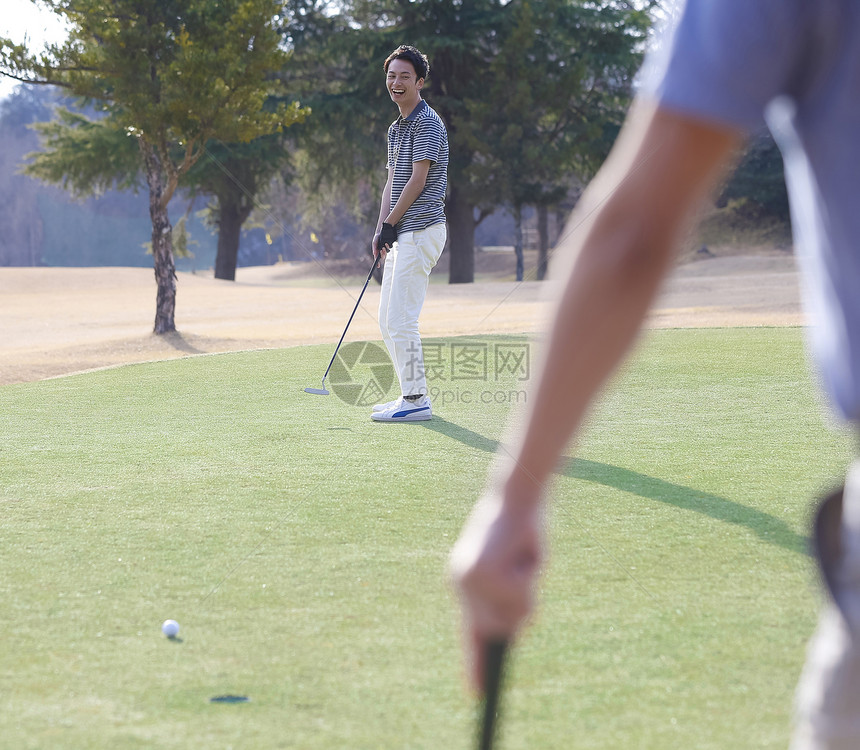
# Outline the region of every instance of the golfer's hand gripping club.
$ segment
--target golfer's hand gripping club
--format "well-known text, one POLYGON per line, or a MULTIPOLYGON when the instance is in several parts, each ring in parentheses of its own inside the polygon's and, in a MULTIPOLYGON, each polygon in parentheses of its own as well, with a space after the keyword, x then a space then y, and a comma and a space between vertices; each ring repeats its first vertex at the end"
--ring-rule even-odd
POLYGON ((381 253, 384 251, 390 251, 397 239, 398 234, 396 227, 388 223, 383 223, 377 242, 377 250, 381 253))

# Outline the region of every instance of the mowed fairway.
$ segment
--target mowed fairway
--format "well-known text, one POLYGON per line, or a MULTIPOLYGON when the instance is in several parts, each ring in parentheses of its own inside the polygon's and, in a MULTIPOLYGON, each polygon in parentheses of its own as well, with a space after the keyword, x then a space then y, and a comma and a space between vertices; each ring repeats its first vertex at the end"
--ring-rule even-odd
MULTIPOLYGON (((318 384, 333 350, 330 345, 196 357, 124 367, 40 382, 0 387, 0 567, 0 745, 4 748, 467 748, 474 745, 475 708, 463 687, 455 603, 445 579, 446 556, 480 487, 521 382, 509 379, 436 383, 451 396, 429 424, 391 425, 371 423, 367 409, 301 391, 318 384), (159 630, 166 617, 181 623, 180 641, 168 641, 159 630), (226 694, 248 696, 247 704, 212 704, 208 698, 226 694)), ((500 748, 784 748, 788 742, 792 695, 820 599, 807 538, 811 496, 833 487, 852 455, 850 437, 827 422, 809 375, 799 328, 738 328, 652 331, 595 410, 571 461, 559 471, 551 520, 551 556, 536 621, 512 656, 501 721, 500 748)), ((480 338, 489 347, 523 339, 480 338)))

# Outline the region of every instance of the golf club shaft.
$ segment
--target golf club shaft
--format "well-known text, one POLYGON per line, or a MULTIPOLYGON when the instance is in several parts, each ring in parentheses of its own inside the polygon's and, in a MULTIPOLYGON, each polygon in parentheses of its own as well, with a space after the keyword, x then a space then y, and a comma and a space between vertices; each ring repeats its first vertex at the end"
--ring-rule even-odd
POLYGON ((348 329, 360 303, 378 261, 378 256, 374 256, 372 265, 360 294, 333 354, 328 366, 323 377, 323 384, 327 377, 348 329))
POLYGON ((486 646, 484 666, 484 695, 483 718, 479 743, 479 750, 491 750, 495 732, 495 721, 498 709, 504 658, 507 648, 507 641, 502 640, 489 642, 486 646))

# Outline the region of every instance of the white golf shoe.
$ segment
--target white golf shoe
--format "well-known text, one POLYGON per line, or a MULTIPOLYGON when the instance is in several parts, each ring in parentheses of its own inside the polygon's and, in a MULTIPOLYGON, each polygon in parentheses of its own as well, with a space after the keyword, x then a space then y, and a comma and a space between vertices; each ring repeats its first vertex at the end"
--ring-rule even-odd
POLYGON ((395 405, 399 400, 399 398, 394 400, 384 403, 377 404, 372 407, 372 412, 375 413, 385 411, 389 409, 395 405))
POLYGON ((432 412, 430 399, 426 395, 412 402, 402 397, 398 399, 390 406, 380 411, 375 411, 370 415, 374 421, 387 422, 402 422, 425 421, 432 419, 432 412))

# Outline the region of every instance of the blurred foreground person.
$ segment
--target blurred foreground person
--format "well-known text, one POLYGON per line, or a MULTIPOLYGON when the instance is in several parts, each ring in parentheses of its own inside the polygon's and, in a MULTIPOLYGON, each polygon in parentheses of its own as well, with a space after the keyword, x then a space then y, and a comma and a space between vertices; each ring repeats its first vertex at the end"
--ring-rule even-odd
MULTIPOLYGON (((480 687, 483 650, 489 641, 514 638, 532 611, 537 578, 544 554, 544 506, 549 478, 599 390, 629 350, 673 260, 675 249, 704 198, 716 186, 746 137, 766 122, 781 148, 785 161, 798 260, 803 274, 805 306, 816 325, 810 330, 811 346, 828 396, 843 418, 856 424, 860 416, 860 16, 857 0, 688 0, 670 32, 646 63, 644 83, 609 158, 580 201, 555 252, 564 283, 521 425, 499 451, 484 494, 476 505, 451 555, 452 576, 459 590, 474 681, 480 687)), ((854 464, 843 493, 838 493, 823 506, 818 525, 826 576, 835 595, 813 639, 798 694, 794 750, 860 748, 860 506, 860 464, 854 464)))

